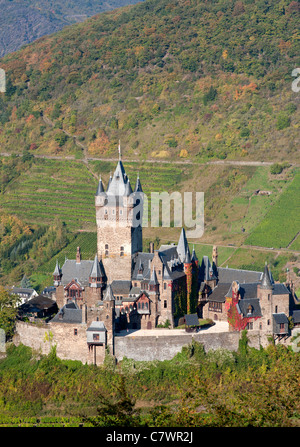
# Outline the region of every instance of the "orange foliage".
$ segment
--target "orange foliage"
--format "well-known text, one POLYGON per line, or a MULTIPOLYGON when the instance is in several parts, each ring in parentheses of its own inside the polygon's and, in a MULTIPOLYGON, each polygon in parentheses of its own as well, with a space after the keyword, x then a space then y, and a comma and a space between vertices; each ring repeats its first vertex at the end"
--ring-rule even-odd
POLYGON ((109 143, 110 145, 109 139, 106 134, 104 130, 100 130, 95 140, 91 142, 88 148, 88 150, 91 154, 96 155, 101 155, 105 153, 106 153, 109 148, 109 143))
POLYGON ((234 98, 236 100, 242 97, 247 93, 251 93, 257 91, 258 87, 254 82, 251 82, 250 84, 242 86, 239 86, 235 93, 234 98))

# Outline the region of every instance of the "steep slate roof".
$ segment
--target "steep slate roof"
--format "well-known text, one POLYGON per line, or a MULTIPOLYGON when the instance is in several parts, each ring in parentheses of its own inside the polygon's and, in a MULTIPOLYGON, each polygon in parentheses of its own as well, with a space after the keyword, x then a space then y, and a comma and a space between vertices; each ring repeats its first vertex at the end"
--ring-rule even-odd
POLYGON ((96 196, 100 195, 100 194, 105 192, 104 187, 102 182, 101 177, 100 177, 96 193, 96 196))
POLYGON ((208 301, 225 302, 225 297, 228 296, 232 296, 228 293, 231 287, 231 283, 218 283, 216 287, 214 288, 212 292, 208 297, 208 301))
POLYGON ((218 274, 218 278, 219 282, 224 283, 232 283, 232 281, 237 281, 241 284, 244 283, 259 282, 262 276, 262 272, 251 271, 247 270, 228 268, 223 268, 219 267, 217 268, 218 274))
MULTIPOLYGON (((257 298, 257 284, 259 283, 252 283, 246 284, 248 283, 241 283, 243 284, 239 284, 239 292, 242 300, 243 299, 248 299, 257 298)), ((232 295, 232 283, 229 290, 228 289, 228 294, 227 296, 231 297, 232 295)))
POLYGON ((115 299, 112 289, 111 285, 109 284, 106 289, 104 295, 103 301, 114 301, 115 299))
POLYGON ((270 275, 268 267, 266 262, 263 274, 261 281, 261 288, 266 289, 272 289, 273 285, 272 278, 270 275))
POLYGON ((57 305, 55 301, 47 297, 42 295, 38 295, 20 306, 20 309, 24 312, 30 312, 34 311, 47 310, 53 307, 53 309, 57 309, 57 305))
POLYGON ((109 184, 107 190, 107 194, 110 195, 118 196, 122 196, 125 194, 125 190, 126 184, 128 179, 122 162, 123 161, 119 160, 117 166, 109 184))
POLYGON ((177 251, 179 258, 182 261, 180 262, 184 262, 188 253, 189 253, 189 248, 185 232, 184 228, 182 228, 179 240, 177 247, 177 251))
POLYGON ((151 262, 154 256, 154 253, 139 252, 136 257, 135 259, 135 263, 133 269, 132 278, 135 279, 139 279, 138 274, 138 270, 140 267, 141 264, 143 268, 143 279, 147 279, 150 280, 151 273, 150 268, 150 260, 151 262))
POLYGON ((293 310, 292 315, 292 316, 294 323, 300 323, 300 310, 293 310))
POLYGON ((93 278, 105 277, 103 276, 105 276, 103 268, 101 264, 99 263, 98 256, 96 255, 93 263, 91 271, 89 276, 93 278))
POLYGON ((200 326, 199 321, 197 314, 188 314, 184 316, 186 326, 200 326))
POLYGON ((127 294, 129 294, 131 289, 131 281, 123 280, 113 280, 111 283, 111 285, 112 291, 114 295, 127 294))
POLYGON ((62 268, 62 277, 61 281, 64 286, 70 283, 74 279, 79 282, 82 286, 88 286, 90 274, 94 263, 94 261, 88 260, 83 260, 82 259, 80 263, 76 263, 76 260, 66 260, 62 268))
POLYGON ((82 323, 82 310, 78 308, 78 306, 74 303, 65 304, 50 322, 70 323, 70 324, 74 323, 78 323, 78 324, 82 323))
POLYGON ((262 315, 261 309, 260 306, 259 300, 258 298, 252 299, 242 299, 238 301, 237 306, 238 311, 244 316, 242 317, 261 317, 262 315), (248 313, 248 309, 250 305, 252 307, 252 311, 249 315, 248 313))
POLYGON ((281 284, 283 283, 278 284, 274 283, 276 284, 273 284, 273 295, 289 294, 290 292, 285 285, 286 284, 281 284))
POLYGON ((282 323, 286 324, 288 323, 288 319, 286 315, 283 313, 275 313, 274 315, 273 313, 273 318, 277 324, 281 324, 282 323))
MULTIPOLYGON (((199 273, 201 280, 212 280, 217 279, 216 272, 214 268, 214 266, 212 266, 209 260, 208 256, 203 256, 202 261, 200 268, 200 272, 199 273)), ((220 281, 223 282, 231 282, 229 281, 220 281)))

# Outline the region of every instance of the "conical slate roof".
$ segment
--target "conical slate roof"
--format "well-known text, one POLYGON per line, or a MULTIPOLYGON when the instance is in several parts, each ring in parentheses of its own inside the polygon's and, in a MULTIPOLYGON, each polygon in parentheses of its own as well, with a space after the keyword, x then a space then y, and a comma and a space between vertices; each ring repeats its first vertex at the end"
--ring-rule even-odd
POLYGON ((192 257, 192 261, 198 261, 198 259, 195 252, 194 248, 193 246, 192 257))
POLYGON ((151 277, 149 283, 149 284, 153 285, 157 285, 158 283, 156 272, 154 268, 154 266, 152 272, 151 277))
POLYGON ((129 177, 125 187, 125 196, 130 196, 132 193, 133 192, 131 186, 129 179, 129 177))
POLYGON ((103 276, 101 271, 99 262, 98 257, 96 254, 94 261, 90 275, 91 278, 99 278, 103 276))
POLYGON ((139 175, 137 178, 134 192, 143 192, 141 184, 139 177, 139 175))
POLYGON ((177 247, 177 252, 181 262, 185 262, 186 255, 189 250, 188 244, 184 228, 182 228, 182 229, 177 247))
MULTIPOLYGON (((185 231, 183 228, 182 230, 178 245, 177 250, 180 261, 186 264, 188 264, 192 262, 188 243, 186 238, 185 231), (179 251, 178 249, 179 247, 179 251)), ((178 264, 178 261, 175 262, 178 264)))
POLYGON ((114 301, 115 299, 112 289, 110 284, 109 284, 106 289, 105 294, 103 300, 106 301, 114 301))
POLYGON ((100 178, 97 189, 96 194, 96 196, 100 195, 100 194, 105 192, 104 189, 103 184, 101 178, 100 176, 100 178))
POLYGON ((57 259, 55 269, 53 273, 54 276, 59 276, 61 274, 61 270, 58 263, 58 261, 57 259))
POLYGON ((266 262, 261 282, 261 288, 266 289, 271 289, 273 288, 272 281, 267 264, 266 262))

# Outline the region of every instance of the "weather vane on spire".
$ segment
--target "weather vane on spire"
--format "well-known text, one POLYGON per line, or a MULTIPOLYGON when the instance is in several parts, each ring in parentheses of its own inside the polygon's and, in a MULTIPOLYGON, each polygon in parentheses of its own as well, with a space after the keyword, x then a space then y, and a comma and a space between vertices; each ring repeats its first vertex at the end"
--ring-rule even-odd
POLYGON ((119 144, 118 148, 119 154, 119 160, 121 160, 121 148, 120 141, 119 139, 119 144))

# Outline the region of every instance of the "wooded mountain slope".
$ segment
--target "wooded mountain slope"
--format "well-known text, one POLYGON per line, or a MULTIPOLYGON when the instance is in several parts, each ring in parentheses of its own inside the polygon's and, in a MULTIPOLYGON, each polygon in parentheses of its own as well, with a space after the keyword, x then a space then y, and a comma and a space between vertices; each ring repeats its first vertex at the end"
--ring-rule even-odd
POLYGON ((65 1, 57 0, 0 0, 1 15, 0 18, 0 57, 17 50, 22 46, 31 42, 45 35, 53 33, 72 23, 83 21, 89 17, 100 12, 113 9, 125 5, 135 3, 135 1, 113 0, 106 1, 94 0, 69 0, 65 1))
POLYGON ((42 38, 18 52, 7 56, 0 61, 0 66, 7 71, 7 93, 0 96, 0 146, 2 152, 21 152, 25 147, 34 153, 99 157, 117 156, 117 140, 121 139, 124 157, 133 159, 156 158, 174 159, 189 158, 201 161, 211 159, 234 159, 299 161, 299 93, 292 91, 292 70, 300 66, 299 53, 299 2, 285 0, 231 1, 169 0, 148 0, 142 3, 97 15, 84 22, 67 27, 57 33, 42 38))

